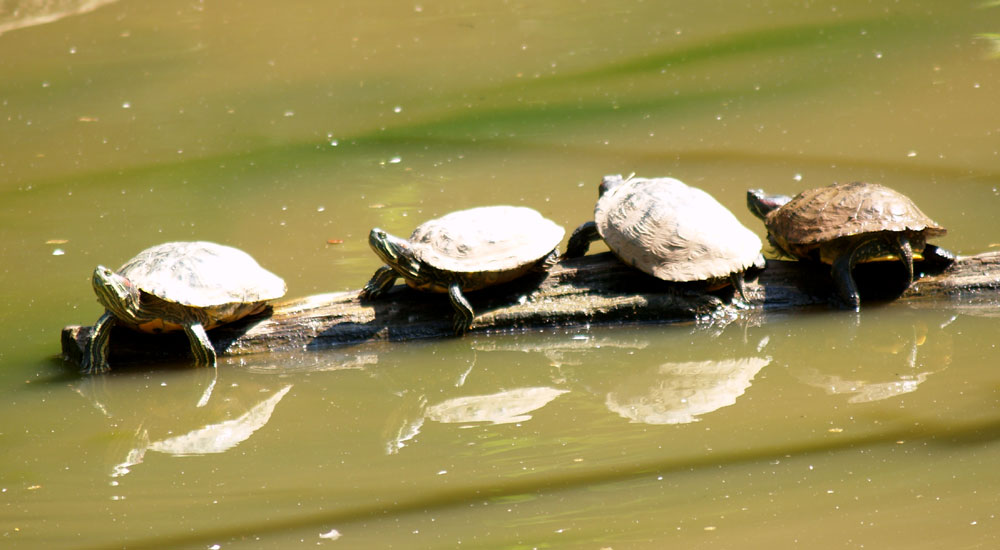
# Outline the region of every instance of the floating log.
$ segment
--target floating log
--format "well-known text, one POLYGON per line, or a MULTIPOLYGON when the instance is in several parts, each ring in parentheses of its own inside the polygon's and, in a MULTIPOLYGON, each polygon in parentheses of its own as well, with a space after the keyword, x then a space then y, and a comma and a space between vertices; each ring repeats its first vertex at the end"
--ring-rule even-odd
MULTIPOLYGON (((643 322, 675 323, 717 319, 734 319, 749 313, 838 306, 828 267, 793 261, 769 260, 765 269, 747 283, 744 300, 734 299, 732 288, 711 292, 695 284, 666 283, 624 265, 608 252, 562 261, 547 272, 467 295, 477 314, 470 332, 483 332, 643 322)), ((398 341, 452 336, 452 309, 446 295, 423 293, 399 284, 378 300, 361 302, 356 291, 339 292, 278 301, 266 313, 209 331, 220 358, 268 352, 294 352, 327 349, 373 341, 398 341)), ((909 288, 899 288, 902 269, 898 263, 886 262, 859 265, 855 274, 862 292, 863 308, 882 298, 905 303, 929 302, 940 305, 973 304, 994 308, 1000 305, 1000 251, 960 258, 939 273, 921 273, 921 264, 915 265, 919 277, 909 288)), ((144 335, 116 326, 111 338, 110 364, 186 359, 190 354, 184 334, 144 335)), ((62 332, 63 358, 78 365, 91 326, 66 326, 62 332)))

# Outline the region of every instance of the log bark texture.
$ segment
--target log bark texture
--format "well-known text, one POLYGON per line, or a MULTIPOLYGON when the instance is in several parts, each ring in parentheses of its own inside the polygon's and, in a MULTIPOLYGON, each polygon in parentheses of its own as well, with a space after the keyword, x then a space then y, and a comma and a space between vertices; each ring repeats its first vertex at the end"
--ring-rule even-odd
MULTIPOLYGON (((731 319, 751 313, 838 306, 828 267, 803 262, 772 260, 746 287, 745 300, 733 300, 732 289, 710 292, 694 284, 671 284, 653 278, 624 265, 608 252, 560 262, 547 272, 467 295, 477 314, 471 332, 500 331, 575 326, 597 323, 689 322, 701 319, 731 319)), ((208 332, 220 358, 268 352, 291 352, 326 349, 372 341, 395 341, 452 336, 452 309, 446 295, 422 293, 399 284, 377 301, 359 302, 357 291, 322 294, 276 302, 267 313, 208 332)), ((899 281, 902 268, 890 263, 860 265, 855 273, 862 290, 863 308, 879 300, 1000 309, 1000 252, 990 252, 961 258, 939 273, 922 273, 912 285, 904 289, 899 281)), ((183 360, 190 354, 184 334, 147 335, 116 327, 111 337, 110 363, 115 364, 167 360, 183 360)), ((65 360, 78 364, 91 326, 66 326, 62 332, 62 353, 65 360)))

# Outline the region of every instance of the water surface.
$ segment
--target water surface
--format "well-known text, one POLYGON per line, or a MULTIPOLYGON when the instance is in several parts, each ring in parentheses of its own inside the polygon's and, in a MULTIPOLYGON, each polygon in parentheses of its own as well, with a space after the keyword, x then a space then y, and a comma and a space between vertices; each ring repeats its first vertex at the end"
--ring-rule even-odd
POLYGON ((747 187, 787 192, 849 179, 881 182, 904 192, 950 232, 938 243, 965 255, 991 250, 1000 244, 996 33, 1000 32, 1000 8, 984 2, 716 2, 451 2, 441 6, 409 2, 274 4, 121 1, 98 6, 83 2, 17 2, 0 16, 0 403, 0 535, 6 548, 282 548, 317 545, 350 548, 861 548, 991 548, 997 546, 998 318, 995 308, 874 304, 857 314, 831 310, 753 317, 725 326, 601 326, 226 359, 215 372, 183 365, 142 365, 84 379, 58 358, 59 330, 66 324, 92 324, 101 313, 88 283, 95 264, 119 265, 144 247, 171 240, 206 239, 241 247, 287 280, 290 296, 359 288, 379 265, 365 238, 374 225, 405 236, 421 221, 453 210, 488 204, 527 204, 569 229, 590 218, 602 174, 670 175, 709 191, 761 236, 764 228, 742 206, 747 187))

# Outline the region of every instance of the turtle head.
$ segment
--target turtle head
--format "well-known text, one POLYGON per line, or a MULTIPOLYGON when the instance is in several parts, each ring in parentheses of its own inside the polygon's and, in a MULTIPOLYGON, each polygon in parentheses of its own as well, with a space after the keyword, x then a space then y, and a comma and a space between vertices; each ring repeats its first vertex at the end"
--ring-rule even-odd
POLYGON ((748 208, 754 215, 763 220, 767 217, 768 214, 784 205, 790 201, 791 197, 784 195, 774 195, 768 194, 760 189, 751 189, 747 191, 747 204, 748 208))
POLYGON ((116 273, 110 269, 99 265, 94 271, 92 279, 93 289, 100 303, 117 317, 131 320, 136 318, 140 305, 140 291, 129 279, 116 273))
POLYGON ((372 228, 369 237, 369 245, 378 256, 388 265, 394 269, 401 275, 412 280, 418 280, 420 276, 420 264, 409 242, 392 235, 379 228, 372 228))
POLYGON ((604 196, 609 191, 617 187, 633 178, 635 174, 633 173, 626 178, 623 178, 620 174, 604 176, 600 185, 599 186, 599 197, 604 196))

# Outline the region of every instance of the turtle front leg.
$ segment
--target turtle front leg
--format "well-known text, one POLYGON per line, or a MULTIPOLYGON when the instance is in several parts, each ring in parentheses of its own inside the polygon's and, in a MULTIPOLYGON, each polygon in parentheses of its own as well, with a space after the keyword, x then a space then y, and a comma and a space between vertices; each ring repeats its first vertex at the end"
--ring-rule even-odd
POLYGON ((572 234, 568 242, 566 250, 562 257, 569 258, 573 258, 580 257, 586 254, 589 249, 590 243, 600 239, 600 235, 598 231, 597 224, 593 221, 589 221, 579 226, 572 234))
POLYGON ((116 323, 116 318, 107 310, 98 320, 92 328, 81 361, 81 371, 86 374, 104 373, 111 369, 107 359, 111 330, 116 323))
POLYGON ((451 302, 456 312, 454 318, 453 327, 456 334, 460 335, 469 330, 474 318, 474 312, 472 307, 464 296, 458 283, 453 283, 449 288, 448 294, 451 302))
POLYGON ((184 326, 184 330, 188 337, 192 354, 196 364, 205 366, 216 367, 216 353, 212 344, 202 324, 198 322, 195 322, 184 326))
POLYGON ((853 278, 852 271, 857 261, 857 254, 862 245, 853 248, 835 259, 832 265, 831 271, 831 275, 837 287, 838 293, 844 304, 855 311, 860 311, 860 295, 855 281, 853 278))
POLYGON ((399 274, 391 267, 386 265, 378 269, 362 289, 358 297, 363 300, 373 299, 380 296, 393 286, 399 274))
POLYGON ((907 277, 907 286, 911 285, 914 277, 913 258, 913 253, 911 244, 908 238, 904 235, 899 235, 898 238, 892 240, 892 245, 904 266, 907 277))

